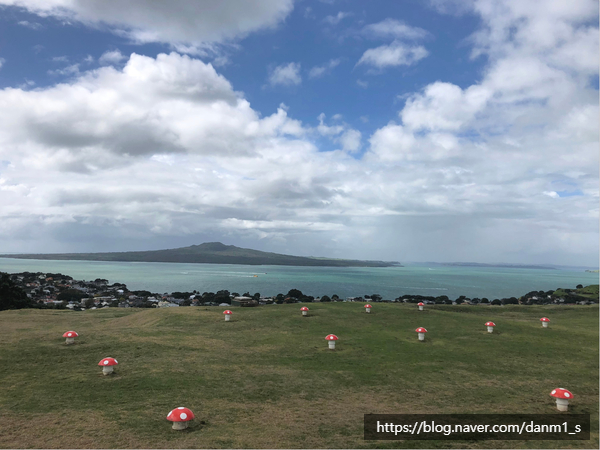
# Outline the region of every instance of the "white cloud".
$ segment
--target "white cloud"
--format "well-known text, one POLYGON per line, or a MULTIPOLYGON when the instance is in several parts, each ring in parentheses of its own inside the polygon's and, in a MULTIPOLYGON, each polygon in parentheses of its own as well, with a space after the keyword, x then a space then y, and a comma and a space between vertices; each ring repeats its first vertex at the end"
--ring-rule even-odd
POLYGON ((299 85, 302 81, 300 73, 300 63, 290 62, 290 63, 277 66, 270 70, 269 78, 269 82, 272 86, 279 85, 287 86, 294 85, 299 85))
POLYGON ((471 123, 477 113, 484 109, 493 92, 492 90, 482 86, 474 85, 464 91, 459 87, 450 83, 436 82, 427 86, 422 94, 416 94, 408 99, 401 113, 402 120, 405 125, 415 130, 425 129, 430 130, 445 130, 458 131, 464 124, 471 123))
POLYGON ((331 142, 341 145, 341 150, 352 153, 357 152, 361 147, 361 142, 362 134, 357 130, 353 129, 343 121, 341 115, 337 114, 331 118, 334 123, 333 125, 326 125, 325 120, 326 116, 323 112, 318 116, 319 124, 316 128, 318 134, 331 140, 331 142))
POLYGON ((399 66, 404 65, 409 66, 424 58, 430 53, 422 46, 407 45, 399 41, 394 41, 393 43, 366 50, 356 65, 366 64, 381 69, 388 67, 399 66))
POLYGON ((335 59, 332 59, 325 64, 320 66, 316 66, 312 68, 309 72, 309 78, 318 78, 330 72, 341 63, 341 59, 339 58, 335 59))
POLYGON ((210 64, 174 53, 154 58, 132 54, 123 66, 76 72, 70 80, 32 90, 9 88, 0 90, 0 238, 3 251, 49 251, 124 250, 163 245, 171 239, 189 243, 218 240, 287 253, 398 260, 463 260, 597 264, 598 232, 598 93, 588 82, 597 71, 588 59, 599 59, 593 43, 597 14, 574 2, 566 12, 559 3, 549 1, 544 8, 529 8, 523 4, 479 1, 473 10, 482 18, 482 31, 470 41, 486 57, 480 79, 470 86, 456 86, 443 76, 408 96, 395 119, 364 137, 340 116, 321 117, 314 128, 301 124, 284 104, 264 117, 210 64), (576 63, 560 60, 574 48, 581 50, 576 63), (559 40, 540 32, 548 27, 556 30, 559 40), (563 190, 584 194, 560 197, 563 190), (98 248, 98 242, 109 242, 111 248, 98 248), (316 145, 327 139, 323 150, 316 145))
POLYGON ((118 64, 127 57, 118 50, 107 51, 102 54, 98 60, 101 65, 111 65, 118 64))
POLYGON ((0 70, 4 64, 7 61, 3 58, 0 58, 0 70))
POLYGON ((345 12, 339 11, 336 16, 331 15, 327 16, 323 19, 323 21, 331 25, 336 25, 345 18, 346 18, 353 15, 349 12, 345 12))
POLYGON ((184 48, 191 52, 201 52, 205 44, 221 42, 245 36, 249 33, 261 29, 274 27, 284 19, 293 9, 293 0, 246 0, 242 3, 234 0, 204 0, 199 2, 183 0, 174 0, 167 2, 148 2, 144 0, 131 0, 124 2, 117 0, 0 0, 0 4, 19 7, 41 17, 55 17, 70 22, 78 22, 91 26, 102 28, 106 27, 115 33, 141 43, 158 42, 167 43, 182 50, 184 48))
POLYGON ((38 30, 42 28, 42 25, 39 23, 35 22, 23 21, 19 21, 18 24, 25 27, 35 30, 38 30))
POLYGON ((361 134, 358 130, 352 129, 348 129, 341 135, 339 140, 343 150, 350 152, 355 152, 359 150, 361 146, 361 134))
POLYGON ((370 37, 402 39, 422 39, 429 36, 429 32, 421 28, 410 26, 400 21, 389 18, 377 23, 366 25, 363 29, 363 33, 370 37))

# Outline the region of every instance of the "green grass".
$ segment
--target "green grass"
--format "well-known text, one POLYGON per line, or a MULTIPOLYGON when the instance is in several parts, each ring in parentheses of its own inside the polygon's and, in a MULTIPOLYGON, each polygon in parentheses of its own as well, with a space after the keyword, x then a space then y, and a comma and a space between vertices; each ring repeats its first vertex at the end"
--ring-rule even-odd
MULTIPOLYGON (((599 285, 590 285, 582 288, 576 289, 570 289, 569 292, 588 298, 592 300, 598 301, 599 295, 599 285)), ((554 295, 563 297, 567 295, 567 291, 561 288, 554 292, 554 295)))
POLYGON ((232 322, 224 322, 222 308, 108 309, 81 312, 25 310, 0 312, 0 447, 5 448, 427 448, 598 448, 598 385, 599 381, 598 306, 510 306, 500 307, 436 306, 419 313, 414 305, 376 304, 371 314, 366 314, 361 303, 310 304, 310 317, 301 317, 298 305, 276 305, 253 308, 233 308, 232 322), (568 413, 591 413, 593 441, 363 441, 363 413, 557 413, 550 391, 556 387, 567 387, 575 396, 568 413), (189 430, 174 432, 164 417, 176 406, 188 406, 197 416, 189 430), (104 377, 96 363, 110 355, 119 361, 115 375, 104 377), (75 345, 65 346, 62 332, 72 329, 80 333, 75 345), (335 351, 328 350, 324 337, 331 332, 339 336, 335 351), (425 342, 418 342, 415 327, 424 326, 428 331, 425 342), (544 330, 538 320, 544 315, 551 319, 550 328, 544 330), (486 333, 485 321, 497 323, 493 334, 486 333))

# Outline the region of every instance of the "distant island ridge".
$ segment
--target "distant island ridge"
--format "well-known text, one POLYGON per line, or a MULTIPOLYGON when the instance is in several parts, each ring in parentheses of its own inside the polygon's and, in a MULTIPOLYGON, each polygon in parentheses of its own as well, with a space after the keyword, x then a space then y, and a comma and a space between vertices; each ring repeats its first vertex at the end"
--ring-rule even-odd
POLYGON ((198 245, 164 250, 119 252, 89 253, 26 254, 8 254, 0 255, 3 258, 33 259, 46 260, 75 260, 98 261, 127 262, 162 262, 257 265, 313 266, 346 267, 403 267, 398 261, 374 261, 352 260, 317 257, 302 257, 261 251, 237 247, 233 245, 226 245, 220 242, 210 242, 198 245))

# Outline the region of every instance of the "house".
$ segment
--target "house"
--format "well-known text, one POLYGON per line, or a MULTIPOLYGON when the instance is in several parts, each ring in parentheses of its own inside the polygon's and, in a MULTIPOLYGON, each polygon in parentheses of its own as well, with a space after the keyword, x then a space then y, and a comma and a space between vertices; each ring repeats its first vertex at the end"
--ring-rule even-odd
POLYGON ((231 306, 255 306, 259 305, 257 301, 250 297, 241 296, 239 297, 234 297, 231 301, 231 306))

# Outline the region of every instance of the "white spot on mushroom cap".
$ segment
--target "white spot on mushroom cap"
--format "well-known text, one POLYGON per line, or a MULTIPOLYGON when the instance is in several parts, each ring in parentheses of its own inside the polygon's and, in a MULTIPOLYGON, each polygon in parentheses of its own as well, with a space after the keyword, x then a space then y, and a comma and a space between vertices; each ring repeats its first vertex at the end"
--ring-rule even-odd
POLYGON ((72 333, 68 333, 68 336, 71 337, 72 335, 72 333))
POLYGON ((185 413, 181 413, 180 416, 181 419, 185 419, 187 418, 187 414, 185 413))
POLYGON ((186 409, 183 407, 180 407, 176 408, 181 410, 182 409, 186 409))
POLYGON ((551 393, 552 395, 556 393, 556 390, 553 390, 551 393))
POLYGON ((568 398, 569 396, 570 398, 570 394, 566 392, 565 391, 564 396, 568 398))
POLYGON ((106 359, 104 362, 104 365, 108 365, 109 363, 108 359, 107 361, 106 359))

